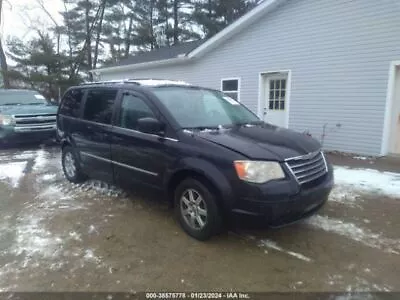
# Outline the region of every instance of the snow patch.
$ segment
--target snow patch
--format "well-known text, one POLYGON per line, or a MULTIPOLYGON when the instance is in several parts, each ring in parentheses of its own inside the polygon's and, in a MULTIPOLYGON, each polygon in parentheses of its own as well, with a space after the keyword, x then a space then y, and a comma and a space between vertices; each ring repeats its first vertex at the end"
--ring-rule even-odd
POLYGON ((51 181, 55 179, 57 175, 58 174, 46 174, 44 175, 40 178, 44 181, 51 181))
POLYGON ((343 204, 348 206, 355 207, 360 207, 357 203, 357 202, 362 201, 360 195, 359 195, 355 192, 353 188, 347 186, 341 185, 336 185, 333 189, 329 197, 329 201, 343 204))
POLYGON ((368 160, 368 158, 363 156, 356 156, 352 158, 355 158, 353 159, 362 160, 368 160))
POLYGON ((17 154, 16 154, 11 158, 14 160, 22 160, 31 159, 35 157, 36 153, 37 152, 31 151, 24 151, 24 152, 17 154))
POLYGON ((43 168, 47 165, 48 161, 48 153, 43 149, 39 149, 41 150, 36 151, 35 163, 33 167, 34 172, 35 171, 39 171, 44 169, 43 168))
POLYGON ((276 250, 277 251, 283 252, 289 255, 299 259, 307 262, 311 262, 312 260, 312 259, 303 255, 302 254, 287 250, 286 250, 279 246, 273 241, 266 239, 265 240, 261 240, 259 244, 260 247, 265 247, 276 250))
POLYGON ((100 262, 101 264, 101 259, 94 254, 93 250, 89 249, 87 249, 86 251, 85 249, 85 254, 83 258, 88 261, 93 261, 99 264, 100 262))
POLYGON ((400 197, 400 173, 386 172, 381 172, 376 170, 370 169, 352 169, 347 167, 339 166, 334 166, 334 172, 336 185, 340 186, 351 187, 359 191, 368 192, 377 192, 388 196, 395 197, 400 197))
POLYGON ((0 164, 0 180, 4 180, 9 182, 13 188, 17 188, 19 185, 20 179, 23 177, 27 162, 25 161, 23 162, 12 162, 4 164, 0 164))
POLYGON ((380 234, 373 233, 367 229, 363 229, 352 223, 346 223, 341 220, 335 219, 325 216, 315 215, 304 222, 314 227, 319 228, 325 231, 332 232, 348 238, 361 243, 372 248, 376 248, 388 253, 400 255, 400 240, 392 239, 384 237, 380 234))
POLYGON ((59 253, 61 242, 62 244, 62 239, 56 236, 54 236, 41 225, 42 219, 34 215, 19 217, 18 222, 19 223, 16 228, 16 242, 12 249, 13 254, 18 255, 25 254, 27 258, 35 255, 39 255, 44 258, 52 258, 56 257, 59 253))

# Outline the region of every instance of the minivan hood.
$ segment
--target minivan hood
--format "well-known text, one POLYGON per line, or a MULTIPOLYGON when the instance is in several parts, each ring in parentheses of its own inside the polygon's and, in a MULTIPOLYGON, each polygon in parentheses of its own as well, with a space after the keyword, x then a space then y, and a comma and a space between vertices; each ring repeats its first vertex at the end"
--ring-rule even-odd
POLYGON ((308 153, 318 151, 321 147, 319 142, 312 138, 303 134, 290 130, 263 123, 265 124, 248 127, 242 126, 233 128, 233 129, 209 131, 201 131, 195 134, 203 139, 225 147, 242 154, 250 159, 271 160, 283 161, 288 158, 304 155, 308 153))
POLYGON ((1 106, 0 104, 0 113, 2 114, 13 115, 34 114, 56 114, 57 112, 58 107, 54 105, 51 105, 39 104, 37 105, 13 105, 1 106))

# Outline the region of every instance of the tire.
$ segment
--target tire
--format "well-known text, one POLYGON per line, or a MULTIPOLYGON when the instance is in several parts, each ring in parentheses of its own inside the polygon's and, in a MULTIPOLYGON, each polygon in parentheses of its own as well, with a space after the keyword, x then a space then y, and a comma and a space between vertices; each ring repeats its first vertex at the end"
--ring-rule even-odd
POLYGON ((74 150, 71 146, 65 146, 62 151, 62 163, 63 171, 65 176, 70 182, 75 183, 79 183, 84 182, 87 178, 87 177, 80 169, 75 151, 74 150))
POLYGON ((214 235, 218 233, 222 225, 222 219, 216 201, 216 196, 207 185, 195 179, 190 178, 181 182, 175 190, 175 214, 185 232, 192 237, 198 240, 203 241, 207 240, 214 235))

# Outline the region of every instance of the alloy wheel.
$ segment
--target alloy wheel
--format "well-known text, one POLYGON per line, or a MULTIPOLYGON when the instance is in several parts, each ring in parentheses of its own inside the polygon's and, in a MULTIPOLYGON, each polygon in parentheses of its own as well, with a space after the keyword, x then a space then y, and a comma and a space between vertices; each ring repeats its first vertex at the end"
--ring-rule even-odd
POLYGON ((202 230, 206 226, 207 222, 207 207, 206 203, 203 198, 199 192, 193 189, 186 189, 182 194, 180 201, 180 207, 181 213, 185 222, 193 229, 198 230, 202 230))

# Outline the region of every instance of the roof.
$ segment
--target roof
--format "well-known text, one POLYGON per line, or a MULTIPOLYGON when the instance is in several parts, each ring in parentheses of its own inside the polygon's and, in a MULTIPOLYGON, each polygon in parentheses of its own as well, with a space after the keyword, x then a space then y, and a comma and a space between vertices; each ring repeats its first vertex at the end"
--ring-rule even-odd
POLYGON ((272 11, 287 0, 265 0, 259 4, 259 5, 234 22, 208 40, 202 40, 194 42, 190 45, 184 44, 167 48, 163 48, 148 52, 132 57, 129 63, 128 58, 124 64, 115 65, 110 67, 106 67, 94 70, 94 72, 103 73, 137 69, 172 64, 176 64, 182 62, 186 62, 193 59, 199 58, 240 32, 240 31, 254 23, 266 14, 272 11), (172 50, 170 49, 178 46, 178 50, 172 50), (183 47, 183 49, 178 52, 179 47, 183 47), (150 57, 146 60, 146 56, 150 57))
POLYGON ((34 90, 26 89, 0 89, 0 94, 4 94, 17 93, 35 93, 37 94, 38 92, 34 90))
POLYGON ((124 59, 117 63, 109 67, 114 67, 128 65, 133 65, 135 64, 149 62, 163 60, 176 58, 187 54, 195 49, 202 44, 206 40, 198 40, 167 47, 164 47, 150 51, 145 52, 141 52, 135 55, 128 58, 124 59))

